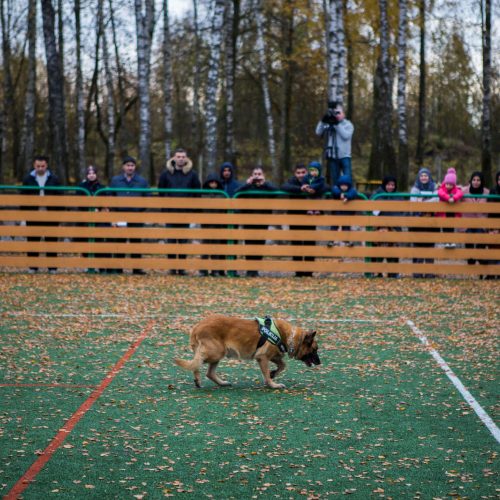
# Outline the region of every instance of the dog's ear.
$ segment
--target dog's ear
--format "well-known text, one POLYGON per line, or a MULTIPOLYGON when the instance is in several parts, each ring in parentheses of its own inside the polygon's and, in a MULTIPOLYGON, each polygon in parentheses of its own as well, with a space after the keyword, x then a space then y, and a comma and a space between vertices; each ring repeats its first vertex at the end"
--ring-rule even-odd
POLYGON ((317 332, 315 331, 308 331, 306 335, 306 337, 307 341, 312 342, 317 332))

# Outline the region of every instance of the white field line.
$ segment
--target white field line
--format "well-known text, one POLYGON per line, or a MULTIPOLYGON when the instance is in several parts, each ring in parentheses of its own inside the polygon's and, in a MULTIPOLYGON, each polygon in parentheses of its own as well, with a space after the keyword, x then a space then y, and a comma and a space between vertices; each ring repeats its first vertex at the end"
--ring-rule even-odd
POLYGON ((460 380, 454 373, 446 362, 434 348, 432 348, 427 338, 416 326, 410 319, 406 323, 427 349, 432 356, 465 400, 475 412, 483 423, 486 426, 498 443, 500 443, 500 430, 487 413, 472 395, 465 387, 460 380))

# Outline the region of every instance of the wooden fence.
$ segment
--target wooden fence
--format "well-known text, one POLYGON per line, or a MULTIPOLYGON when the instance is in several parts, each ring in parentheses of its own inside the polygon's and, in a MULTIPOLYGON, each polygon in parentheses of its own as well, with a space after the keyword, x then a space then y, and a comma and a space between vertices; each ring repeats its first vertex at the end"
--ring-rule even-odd
POLYGON ((335 200, 319 200, 262 198, 146 197, 16 194, 0 194, 0 269, 4 271, 15 268, 104 269, 186 270, 343 273, 417 275, 500 275, 500 203, 461 203, 453 207, 440 202, 380 201, 352 201, 346 204, 335 200), (488 217, 470 217, 470 214, 483 214, 488 217))

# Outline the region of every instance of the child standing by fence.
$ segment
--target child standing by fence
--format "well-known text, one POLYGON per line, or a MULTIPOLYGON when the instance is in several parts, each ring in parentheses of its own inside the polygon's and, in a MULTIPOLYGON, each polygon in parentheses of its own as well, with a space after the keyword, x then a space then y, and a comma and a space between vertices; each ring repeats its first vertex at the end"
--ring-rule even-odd
MULTIPOLYGON (((437 192, 440 200, 452 205, 462 200, 463 196, 463 192, 459 186, 457 186, 457 180, 455 168, 449 168, 441 185, 437 192)), ((447 213, 438 213, 437 216, 450 218, 451 217, 461 217, 460 213, 445 212, 447 213)), ((446 243, 444 248, 456 248, 456 243, 446 243)), ((453 233, 455 229, 451 228, 443 228, 443 233, 453 233)))

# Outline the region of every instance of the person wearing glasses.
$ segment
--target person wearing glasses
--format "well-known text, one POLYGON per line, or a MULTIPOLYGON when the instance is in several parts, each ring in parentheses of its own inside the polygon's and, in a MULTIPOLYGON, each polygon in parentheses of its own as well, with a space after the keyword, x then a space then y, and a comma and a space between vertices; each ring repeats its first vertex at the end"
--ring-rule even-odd
POLYGON ((329 101, 326 113, 318 123, 316 129, 316 135, 323 137, 325 142, 324 153, 327 163, 327 167, 330 175, 330 182, 333 187, 336 184, 340 175, 344 175, 352 178, 351 149, 351 145, 354 128, 353 123, 346 118, 342 105, 336 102, 329 101))

